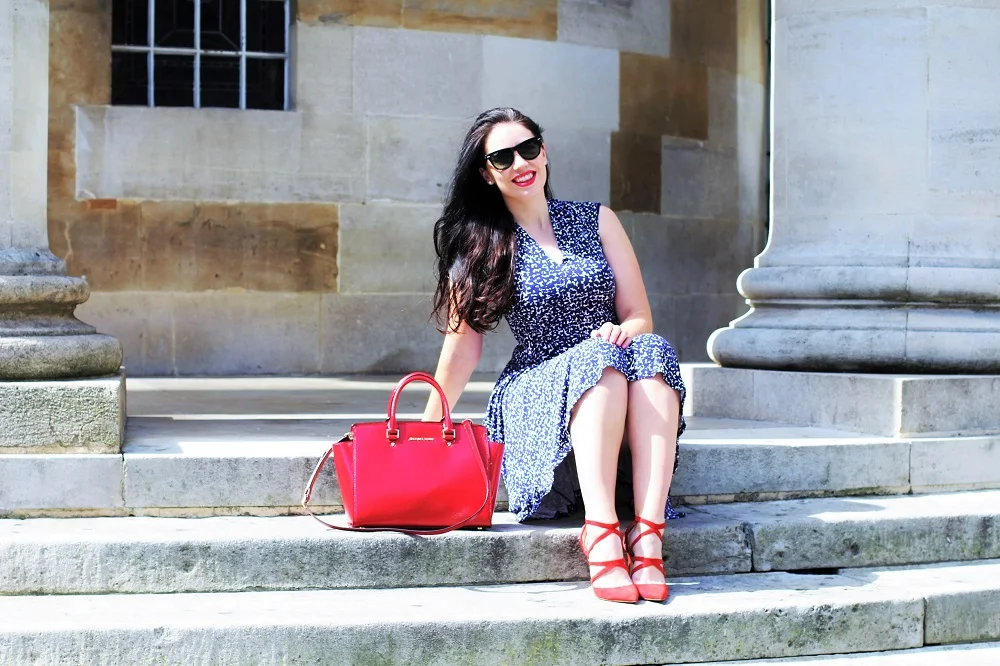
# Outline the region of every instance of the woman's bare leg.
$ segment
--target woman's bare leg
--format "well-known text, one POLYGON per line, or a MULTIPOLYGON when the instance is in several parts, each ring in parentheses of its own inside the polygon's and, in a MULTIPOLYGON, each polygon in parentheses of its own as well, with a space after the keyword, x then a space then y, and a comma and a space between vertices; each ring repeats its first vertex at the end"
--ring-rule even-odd
MULTIPOLYGON (((680 402, 677 392, 666 384, 661 374, 629 383, 627 409, 628 439, 632 459, 633 487, 636 515, 656 523, 663 522, 668 492, 672 478, 676 448, 680 402)), ((634 555, 658 558, 662 553, 662 543, 652 535, 646 535, 635 544, 634 555)), ((655 568, 646 566, 636 571, 635 583, 663 583, 662 575, 655 568)))
MULTIPOLYGON (((618 523, 614 500, 618 457, 624 431, 628 396, 628 383, 625 375, 613 368, 606 368, 597 384, 586 392, 575 405, 570 421, 570 432, 578 475, 587 519, 605 523, 618 523)), ((613 560, 622 557, 621 542, 609 536, 596 544, 590 558, 595 561, 613 560)), ((628 576, 621 570, 604 575, 594 585, 616 587, 630 584, 628 576)), ((586 544, 591 544, 600 533, 600 528, 587 529, 586 544)), ((590 573, 595 574, 600 569, 593 569, 590 573)))

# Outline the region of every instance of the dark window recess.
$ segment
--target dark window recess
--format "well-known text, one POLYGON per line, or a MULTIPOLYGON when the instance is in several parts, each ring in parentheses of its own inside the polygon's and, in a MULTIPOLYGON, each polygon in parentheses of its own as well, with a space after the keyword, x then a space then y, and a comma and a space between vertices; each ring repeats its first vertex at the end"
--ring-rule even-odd
POLYGON ((246 108, 280 110, 285 108, 288 26, 288 0, 200 0, 156 0, 151 17, 149 0, 112 0, 112 104, 125 105, 186 106, 239 108, 242 84, 246 108), (245 6, 246 15, 241 18, 241 5, 245 6), (200 36, 194 28, 200 20, 200 36))

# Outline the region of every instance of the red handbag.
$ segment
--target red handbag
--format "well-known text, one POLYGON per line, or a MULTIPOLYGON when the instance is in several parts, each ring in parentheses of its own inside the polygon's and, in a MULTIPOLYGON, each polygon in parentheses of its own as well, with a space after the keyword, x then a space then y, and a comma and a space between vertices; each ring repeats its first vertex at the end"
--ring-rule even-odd
POLYGON ((489 441, 485 427, 467 420, 453 424, 446 396, 432 376, 422 372, 414 372, 402 378, 389 396, 387 421, 354 424, 344 438, 333 444, 319 462, 304 493, 302 505, 319 522, 334 529, 350 531, 393 531, 419 535, 440 534, 463 527, 491 527, 504 444, 489 441), (332 454, 344 506, 351 527, 333 525, 317 517, 308 506, 318 475, 332 454), (397 404, 403 388, 413 381, 428 382, 437 392, 442 402, 443 418, 441 422, 399 421, 396 416, 397 404))

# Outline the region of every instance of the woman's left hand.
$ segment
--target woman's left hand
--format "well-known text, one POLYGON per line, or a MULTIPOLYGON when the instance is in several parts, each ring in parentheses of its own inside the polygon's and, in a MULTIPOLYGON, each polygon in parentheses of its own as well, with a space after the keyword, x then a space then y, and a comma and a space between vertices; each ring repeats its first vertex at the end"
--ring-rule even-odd
POLYGON ((632 343, 632 337, 619 325, 609 322, 605 322, 601 327, 591 332, 591 338, 600 338, 625 349, 632 343))

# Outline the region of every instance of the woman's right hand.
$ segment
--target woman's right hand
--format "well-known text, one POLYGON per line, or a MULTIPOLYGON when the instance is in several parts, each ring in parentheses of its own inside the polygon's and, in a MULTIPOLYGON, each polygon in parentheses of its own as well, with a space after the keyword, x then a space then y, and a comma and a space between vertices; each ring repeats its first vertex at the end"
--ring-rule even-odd
POLYGON ((592 332, 590 337, 603 339, 622 348, 626 348, 631 344, 632 339, 621 326, 610 322, 606 322, 592 332))

